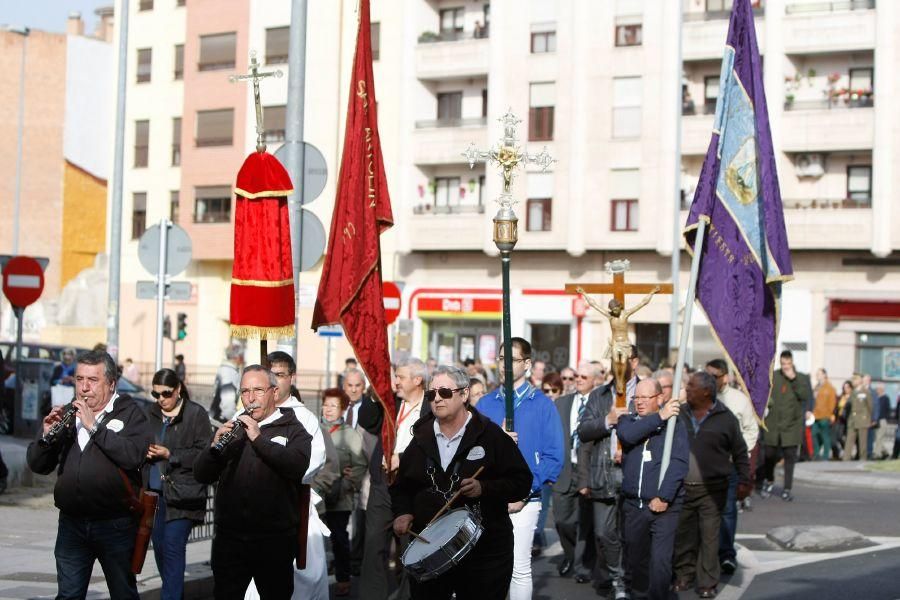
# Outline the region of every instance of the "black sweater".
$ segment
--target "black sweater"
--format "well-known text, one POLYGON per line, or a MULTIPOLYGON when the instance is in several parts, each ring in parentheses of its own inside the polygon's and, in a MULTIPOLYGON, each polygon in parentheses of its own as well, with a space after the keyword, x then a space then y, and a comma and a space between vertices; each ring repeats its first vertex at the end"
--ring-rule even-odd
MULTIPOLYGON (((512 439, 495 424, 475 410, 470 410, 472 416, 446 473, 442 468, 434 430, 435 417, 431 414, 420 419, 413 427, 414 437, 400 459, 399 474, 390 489, 394 517, 411 513, 414 517, 412 529, 420 532, 446 502, 443 496, 435 492, 427 470, 433 467, 435 483, 445 492, 450 486, 450 477, 457 468, 460 480, 471 477, 483 465, 484 471, 477 477, 482 487, 482 495, 478 498, 461 497, 451 506, 451 510, 464 505, 473 506, 480 503, 482 522, 486 532, 494 530, 512 532, 506 504, 522 500, 530 494, 533 476, 527 464, 512 439)), ((457 483, 451 491, 459 489, 457 483)))
POLYGON ((153 436, 144 412, 128 395, 121 395, 115 399, 112 410, 105 414, 83 452, 78 444, 74 427, 69 428, 51 447, 43 448, 34 440, 27 449, 27 462, 32 471, 41 474, 48 474, 58 467, 58 476, 54 491, 55 504, 65 515, 93 520, 118 518, 131 515, 128 491, 121 472, 126 474, 136 495, 141 486, 140 471, 153 436))
POLYGON ((215 522, 217 531, 227 532, 231 536, 246 540, 295 535, 300 520, 299 507, 299 493, 301 481, 310 461, 312 439, 291 411, 271 423, 262 426, 260 434, 252 443, 244 431, 227 446, 222 454, 216 456, 209 447, 199 454, 194 461, 194 475, 198 482, 210 484, 218 481, 215 500, 215 522))
POLYGON ((680 424, 686 428, 690 446, 689 468, 685 480, 685 484, 727 485, 727 478, 736 467, 738 475, 739 482, 745 484, 750 482, 748 450, 744 441, 737 417, 719 400, 712 406, 703 422, 695 430, 691 417, 692 411, 688 404, 683 405, 679 417, 680 424))

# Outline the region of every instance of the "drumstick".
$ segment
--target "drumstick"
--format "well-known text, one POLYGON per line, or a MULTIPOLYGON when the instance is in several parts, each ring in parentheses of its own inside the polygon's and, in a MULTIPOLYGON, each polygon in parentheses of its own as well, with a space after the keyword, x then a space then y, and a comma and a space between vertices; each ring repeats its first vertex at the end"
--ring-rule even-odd
POLYGON ((407 533, 413 537, 423 542, 424 543, 429 544, 431 543, 427 539, 420 535, 416 533, 410 529, 407 533))
MULTIPOLYGON (((455 502, 461 493, 461 489, 458 489, 454 494, 447 502, 435 515, 428 524, 429 525, 434 522, 449 509, 453 502, 455 502)), ((484 469, 484 466, 481 466, 470 479, 476 479, 481 473, 484 469)))

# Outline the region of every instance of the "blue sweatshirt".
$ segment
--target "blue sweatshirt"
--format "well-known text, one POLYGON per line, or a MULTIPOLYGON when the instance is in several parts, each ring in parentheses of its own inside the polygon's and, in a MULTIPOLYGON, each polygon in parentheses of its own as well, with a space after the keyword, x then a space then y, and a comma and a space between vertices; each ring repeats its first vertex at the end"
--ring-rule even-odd
POLYGON ((662 486, 659 486, 659 477, 666 435, 666 424, 657 413, 642 417, 632 414, 620 416, 616 430, 623 449, 623 479, 622 490, 626 500, 631 501, 641 506, 656 497, 670 504, 681 495, 683 481, 688 471, 690 447, 685 427, 676 421, 676 425, 670 462, 662 486))
MULTIPOLYGON (((553 401, 526 381, 514 393, 514 422, 515 430, 518 434, 518 447, 533 474, 532 493, 539 492, 544 483, 554 483, 563 467, 564 447, 562 424, 553 401)), ((502 386, 493 392, 482 397, 476 407, 482 414, 498 425, 502 425, 505 415, 505 399, 502 386)))

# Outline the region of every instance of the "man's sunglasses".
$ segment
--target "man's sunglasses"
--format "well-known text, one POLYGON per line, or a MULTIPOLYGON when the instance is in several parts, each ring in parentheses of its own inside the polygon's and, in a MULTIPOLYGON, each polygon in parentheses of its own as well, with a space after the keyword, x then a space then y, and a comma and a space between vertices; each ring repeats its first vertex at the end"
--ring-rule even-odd
POLYGON ((154 399, 158 399, 162 397, 167 399, 172 397, 175 392, 174 388, 169 390, 165 390, 161 392, 151 391, 151 395, 154 399))
POLYGON ((453 389, 444 387, 428 390, 424 392, 424 399, 428 402, 433 402, 438 395, 443 399, 451 399, 454 393, 467 389, 467 386, 453 389))

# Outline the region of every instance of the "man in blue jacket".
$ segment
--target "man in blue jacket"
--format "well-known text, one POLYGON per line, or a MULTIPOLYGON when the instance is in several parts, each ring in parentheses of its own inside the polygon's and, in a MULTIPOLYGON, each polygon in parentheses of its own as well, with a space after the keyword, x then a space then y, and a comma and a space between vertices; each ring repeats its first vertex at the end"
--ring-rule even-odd
MULTIPOLYGON (((514 561, 509 600, 530 600, 532 593, 531 546, 541 507, 541 491, 543 484, 554 484, 563 466, 564 444, 562 426, 558 413, 553 402, 529 382, 527 376, 531 368, 532 345, 523 338, 515 337, 511 339, 514 387, 514 419, 515 431, 507 432, 517 444, 533 475, 530 495, 519 502, 511 503, 508 507, 514 530, 514 561)), ((477 410, 496 424, 503 426, 505 419, 505 399, 502 386, 490 394, 484 396, 477 405, 477 410)), ((499 355, 499 364, 503 364, 505 355, 502 348, 499 355)), ((501 368, 500 373, 502 383, 504 374, 501 368)))
POLYGON ((678 598, 670 588, 675 534, 683 501, 683 480, 688 470, 690 448, 685 428, 677 422, 670 463, 661 486, 659 479, 666 434, 666 420, 678 415, 680 407, 676 399, 663 404, 662 386, 656 379, 644 379, 637 384, 634 400, 636 414, 624 415, 618 419, 617 430, 623 453, 623 533, 627 566, 626 573, 630 575, 632 599, 648 598, 654 600, 678 598))

